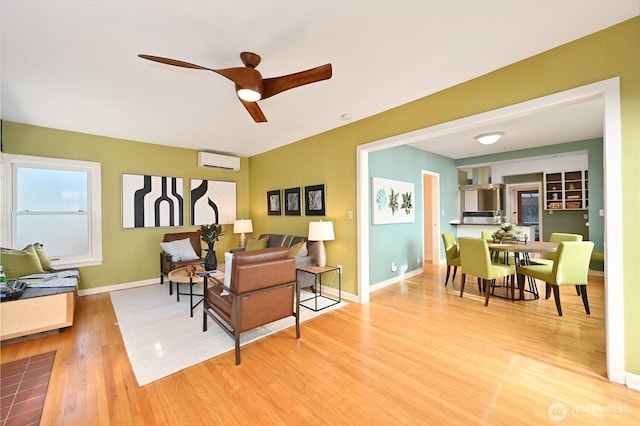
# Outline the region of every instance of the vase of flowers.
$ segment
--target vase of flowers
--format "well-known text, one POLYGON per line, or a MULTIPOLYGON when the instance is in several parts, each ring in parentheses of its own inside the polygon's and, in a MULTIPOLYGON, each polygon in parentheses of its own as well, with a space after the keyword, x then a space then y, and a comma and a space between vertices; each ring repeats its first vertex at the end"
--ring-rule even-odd
POLYGON ((208 246, 207 253, 205 257, 204 264, 205 270, 212 271, 217 269, 217 260, 214 248, 214 245, 220 235, 223 235, 222 226, 217 224, 212 224, 210 225, 201 225, 202 239, 208 246))
POLYGON ((500 227, 492 236, 493 240, 501 244, 505 240, 518 240, 523 233, 518 227, 510 223, 503 223, 500 227))

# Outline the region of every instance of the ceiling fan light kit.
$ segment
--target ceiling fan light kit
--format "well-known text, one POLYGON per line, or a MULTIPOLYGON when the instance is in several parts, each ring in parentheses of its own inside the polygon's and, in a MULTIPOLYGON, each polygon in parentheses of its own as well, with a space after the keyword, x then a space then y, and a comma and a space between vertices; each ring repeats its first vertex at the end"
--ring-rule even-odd
POLYGON ((332 67, 330 63, 312 69, 278 77, 264 79, 255 68, 261 61, 260 55, 250 52, 241 52, 240 57, 245 67, 239 67, 223 69, 213 69, 182 61, 168 58, 142 54, 138 55, 140 58, 169 65, 193 69, 211 71, 225 77, 235 83, 236 94, 245 108, 256 122, 267 122, 266 118, 257 103, 260 99, 265 99, 284 91, 297 87, 331 78, 332 74, 332 67))
POLYGON ((237 88, 237 94, 239 98, 245 101, 250 102, 255 102, 261 99, 262 96, 261 93, 255 90, 244 88, 237 88))

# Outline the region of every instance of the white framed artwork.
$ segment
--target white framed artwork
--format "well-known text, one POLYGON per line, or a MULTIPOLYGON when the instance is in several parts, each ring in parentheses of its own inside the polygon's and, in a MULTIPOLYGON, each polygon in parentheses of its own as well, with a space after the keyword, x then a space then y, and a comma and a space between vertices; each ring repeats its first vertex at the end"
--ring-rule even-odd
POLYGON ((195 226, 213 224, 233 224, 236 219, 236 182, 206 180, 200 179, 190 179, 190 186, 191 216, 191 225, 195 226))
POLYGON ((414 183, 382 178, 372 177, 372 221, 373 225, 380 224, 409 223, 415 222, 415 209, 414 202, 415 198, 414 183))
POLYGON ((122 228, 168 227, 173 226, 184 226, 184 200, 183 179, 178 177, 156 176, 149 175, 129 174, 123 173, 122 178, 122 228))

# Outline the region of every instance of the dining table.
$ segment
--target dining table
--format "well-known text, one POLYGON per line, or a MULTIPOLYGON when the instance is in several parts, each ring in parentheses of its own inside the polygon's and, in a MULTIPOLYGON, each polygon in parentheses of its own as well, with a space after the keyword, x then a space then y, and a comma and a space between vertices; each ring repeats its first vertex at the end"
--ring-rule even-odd
POLYGON ((525 290, 525 276, 518 273, 519 266, 531 264, 531 254, 536 253, 538 254, 556 252, 558 244, 553 242, 535 241, 504 241, 502 242, 488 242, 488 246, 490 251, 495 254, 497 259, 500 252, 505 252, 504 262, 509 263, 510 255, 512 252, 515 263, 520 300, 532 300, 539 299, 539 294, 536 282, 532 277, 528 277, 529 288, 525 290), (532 297, 526 298, 525 293, 531 293, 532 297))

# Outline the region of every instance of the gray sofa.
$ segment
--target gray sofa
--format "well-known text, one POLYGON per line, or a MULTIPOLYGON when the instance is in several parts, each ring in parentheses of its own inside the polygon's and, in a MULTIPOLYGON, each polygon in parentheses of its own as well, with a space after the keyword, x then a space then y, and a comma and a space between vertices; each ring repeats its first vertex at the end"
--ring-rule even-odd
MULTIPOLYGON (((268 236, 267 247, 284 247, 288 248, 302 241, 306 241, 308 254, 305 256, 297 256, 295 259, 295 268, 313 265, 317 265, 317 241, 308 241, 306 237, 300 236, 277 234, 259 234, 258 240, 268 236)), ((314 283, 313 275, 306 273, 299 273, 298 278, 302 288, 308 287, 312 287, 314 283)), ((233 253, 245 251, 242 247, 230 250, 233 253)))

